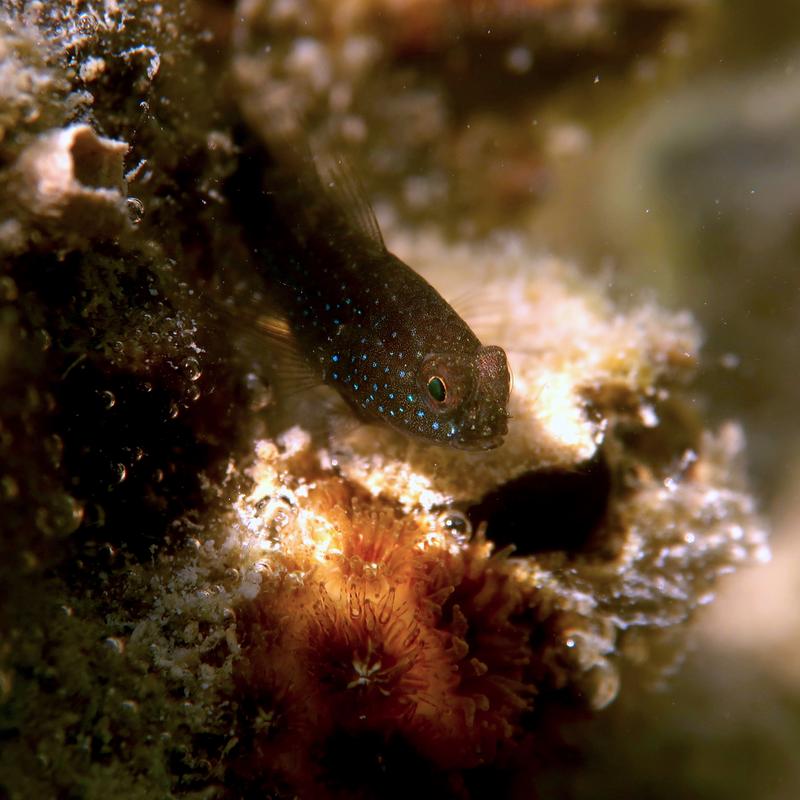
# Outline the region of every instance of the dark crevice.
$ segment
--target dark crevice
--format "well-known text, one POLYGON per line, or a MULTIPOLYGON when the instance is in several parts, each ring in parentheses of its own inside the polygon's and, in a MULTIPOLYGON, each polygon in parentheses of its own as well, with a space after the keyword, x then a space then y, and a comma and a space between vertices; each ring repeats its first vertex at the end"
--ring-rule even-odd
POLYGON ((487 525, 487 536, 499 548, 514 544, 517 556, 553 551, 579 552, 589 547, 595 534, 601 527, 606 519, 612 487, 612 475, 605 458, 601 455, 571 470, 551 469, 528 472, 492 491, 466 511, 474 528, 485 521, 487 525))
POLYGON ((384 798, 388 800, 414 797, 418 800, 445 800, 454 796, 449 787, 446 774, 439 771, 407 741, 399 734, 385 736, 380 733, 368 731, 359 732, 337 731, 325 741, 319 756, 323 784, 340 796, 359 798, 384 798))

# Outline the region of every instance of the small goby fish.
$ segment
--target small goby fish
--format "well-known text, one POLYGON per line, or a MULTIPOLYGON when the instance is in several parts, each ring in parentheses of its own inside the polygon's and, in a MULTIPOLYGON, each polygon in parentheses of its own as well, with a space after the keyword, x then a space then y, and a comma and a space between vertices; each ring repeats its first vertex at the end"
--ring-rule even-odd
POLYGON ((374 214, 352 174, 338 161, 325 171, 318 166, 307 145, 269 142, 266 147, 251 140, 240 151, 239 166, 228 186, 233 207, 242 224, 257 269, 267 278, 268 291, 282 318, 281 325, 316 379, 334 388, 363 422, 384 424, 406 435, 431 444, 473 450, 486 450, 500 446, 507 431, 510 374, 504 350, 498 346, 485 346, 443 297, 423 278, 386 248, 374 214))

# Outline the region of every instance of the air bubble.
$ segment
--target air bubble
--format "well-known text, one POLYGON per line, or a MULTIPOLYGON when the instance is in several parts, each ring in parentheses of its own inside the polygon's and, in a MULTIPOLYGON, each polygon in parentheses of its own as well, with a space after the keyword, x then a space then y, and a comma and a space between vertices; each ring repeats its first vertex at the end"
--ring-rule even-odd
POLYGON ((188 379, 193 382, 198 380, 203 372, 196 358, 191 357, 184 360, 182 365, 188 379))
POLYGON ((460 537, 466 537, 470 535, 472 531, 472 526, 466 515, 459 511, 450 509, 439 516, 439 523, 444 530, 460 537))
POLYGON ((127 470, 126 466, 122 463, 119 462, 113 465, 112 472, 114 477, 114 481, 118 484, 124 482, 127 476, 127 470))
POLYGON ((167 415, 169 419, 173 420, 177 418, 179 414, 179 406, 174 402, 170 404, 168 410, 167 415))
POLYGON ((112 564, 117 555, 117 551, 111 544, 107 542, 100 547, 98 551, 98 556, 107 564, 112 564))
POLYGON ((201 392, 199 388, 196 384, 192 384, 188 386, 184 394, 186 400, 191 403, 195 402, 201 397, 201 392))
POLYGON ((98 23, 95 17, 91 14, 87 13, 83 13, 77 17, 76 22, 77 29, 84 35, 91 35, 97 30, 98 23))
POLYGON ((40 507, 35 514, 35 522, 40 531, 47 535, 56 536, 65 536, 74 532, 80 525, 83 519, 84 512, 83 507, 76 499, 65 493, 61 493, 54 496, 49 507, 40 507))
POLYGON ((100 392, 100 396, 103 407, 106 410, 110 410, 115 406, 116 402, 116 398, 113 392, 109 390, 104 390, 100 392))
POLYGON ((83 523, 86 527, 99 528, 105 526, 106 516, 105 509, 99 504, 94 503, 87 506, 85 510, 83 523))
POLYGON ((135 226, 141 223, 144 213, 144 205, 140 200, 134 197, 128 197, 127 200, 128 214, 131 224, 135 226))
POLYGON ((125 649, 125 641, 118 637, 107 637, 103 642, 104 646, 113 652, 122 655, 125 649))

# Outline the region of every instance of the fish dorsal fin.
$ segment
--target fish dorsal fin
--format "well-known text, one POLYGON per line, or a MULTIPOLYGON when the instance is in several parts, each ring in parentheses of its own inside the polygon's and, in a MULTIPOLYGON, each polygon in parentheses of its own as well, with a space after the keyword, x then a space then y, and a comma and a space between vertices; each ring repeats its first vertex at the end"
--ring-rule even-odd
POLYGON ((296 115, 290 110, 281 108, 261 121, 257 127, 262 139, 274 160, 268 181, 274 194, 283 196, 291 210, 286 221, 302 241, 308 229, 317 229, 337 218, 366 242, 382 252, 386 249, 381 231, 360 176, 343 156, 330 154, 314 137, 309 138, 296 115), (322 199, 322 203, 314 202, 314 196, 322 199))
POLYGON ((347 222, 369 242, 383 252, 386 248, 377 219, 367 198, 363 183, 357 173, 342 156, 330 157, 317 156, 314 160, 322 187, 335 209, 345 218, 347 222))

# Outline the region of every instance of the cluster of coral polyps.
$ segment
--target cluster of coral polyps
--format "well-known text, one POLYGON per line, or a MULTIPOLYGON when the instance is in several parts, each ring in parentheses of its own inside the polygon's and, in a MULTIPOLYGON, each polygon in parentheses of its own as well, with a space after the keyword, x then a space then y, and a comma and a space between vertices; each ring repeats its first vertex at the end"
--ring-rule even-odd
POLYGON ((469 540, 457 525, 438 524, 434 519, 404 515, 386 500, 372 498, 338 478, 319 472, 316 479, 301 483, 287 501, 286 478, 275 484, 278 472, 266 472, 264 461, 255 493, 241 509, 251 531, 263 527, 273 546, 261 557, 262 583, 254 603, 245 610, 244 652, 238 681, 246 697, 280 698, 291 723, 257 745, 271 769, 287 769, 295 780, 310 767, 305 761, 297 773, 298 754, 313 755, 314 744, 335 735, 371 732, 383 736, 395 734, 440 767, 471 767, 489 760, 519 732, 518 723, 531 698, 529 628, 522 620, 534 586, 524 565, 492 550, 480 531, 469 540))
MULTIPOLYGON (((260 442, 250 476, 253 492, 236 500, 237 517, 220 551, 235 562, 240 583, 237 628, 241 653, 235 668, 242 722, 234 760, 243 776, 264 786, 287 784, 304 796, 320 796, 354 769, 335 755, 349 741, 378 741, 377 751, 362 756, 387 762, 389 743, 400 741, 432 768, 458 771, 492 763, 536 746, 536 711, 555 702, 597 710, 615 699, 623 662, 645 665, 656 678, 672 665, 679 651, 673 636, 696 607, 709 601, 717 577, 739 564, 768 557, 764 534, 738 471, 742 442, 734 426, 700 437, 691 455, 659 468, 652 456, 665 430, 643 445, 618 422, 601 457, 615 478, 605 483, 604 514, 578 543, 565 528, 577 496, 563 500, 559 512, 546 518, 532 489, 524 503, 509 493, 501 518, 519 514, 522 556, 496 547, 489 539, 510 535, 487 510, 488 529, 480 522, 472 533, 468 519, 446 503, 447 477, 437 475, 437 463, 453 464, 433 449, 415 465, 372 461, 373 481, 367 486, 345 475, 358 457, 342 450, 335 459, 296 428, 277 441, 260 442), (441 491, 420 491, 412 501, 409 487, 427 485, 441 491)), ((680 428, 665 416, 663 427, 681 442, 680 428)), ((477 469, 474 455, 462 454, 462 469, 477 469)), ((474 520, 484 513, 479 503, 469 511, 474 520)))
POLYGON ((765 537, 742 471, 743 437, 733 423, 714 433, 703 429, 682 389, 696 366, 700 334, 689 317, 645 305, 622 312, 598 285, 589 284, 559 262, 539 260, 533 276, 527 251, 514 242, 459 248, 419 236, 412 242, 394 235, 395 247, 430 276, 451 297, 472 271, 483 278, 481 300, 485 306, 496 288, 505 312, 492 340, 509 347, 515 378, 508 441, 491 453, 474 453, 420 446, 387 430, 368 427, 333 437, 326 447, 303 431, 304 405, 298 402, 298 426, 259 445, 247 476, 251 488, 233 503, 237 515, 207 555, 236 569, 232 592, 239 652, 234 668, 241 725, 231 757, 240 778, 270 791, 283 784, 302 796, 323 796, 346 780, 369 796, 386 796, 374 781, 360 779, 360 763, 379 763, 381 774, 395 775, 422 766, 437 776, 458 774, 469 785, 475 767, 525 758, 540 746, 542 720, 564 717, 563 708, 597 711, 617 697, 624 663, 639 665, 640 674, 659 681, 680 657, 679 632, 696 609, 711 600, 719 575, 768 557, 765 537), (360 753, 358 764, 342 755, 350 749, 360 753))

